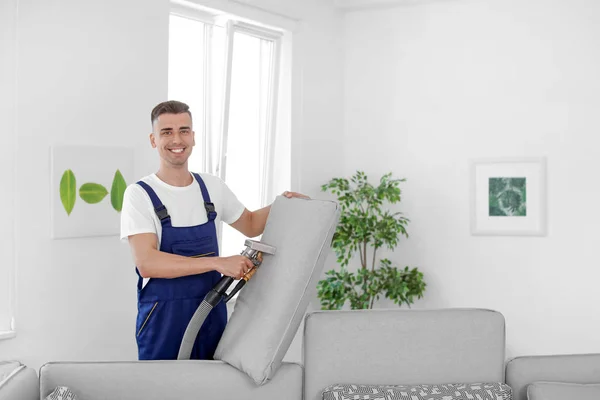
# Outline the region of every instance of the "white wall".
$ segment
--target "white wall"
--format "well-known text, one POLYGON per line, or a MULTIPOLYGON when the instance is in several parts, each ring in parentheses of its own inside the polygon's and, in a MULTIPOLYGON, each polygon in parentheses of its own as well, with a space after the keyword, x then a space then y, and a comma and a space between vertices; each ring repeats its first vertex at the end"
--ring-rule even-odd
POLYGON ((348 175, 361 168, 374 179, 388 171, 407 179, 400 208, 412 220, 407 229, 411 237, 403 241, 392 257, 398 264, 421 267, 429 285, 424 299, 414 307, 479 307, 496 309, 506 316, 508 355, 584 352, 600 351, 597 335, 600 328, 599 254, 597 249, 600 237, 595 221, 599 219, 597 174, 600 95, 600 27, 600 3, 589 0, 551 2, 540 0, 455 0, 347 13, 344 20, 345 42, 345 170, 348 175), (544 237, 473 237, 469 231, 469 157, 546 156, 548 161, 548 235, 544 237))
MULTIPOLYGON (((18 276, 17 292, 17 338, 0 341, 0 359, 18 359, 36 369, 48 361, 83 360, 131 360, 137 357, 134 336, 136 301, 136 278, 128 248, 113 237, 50 241, 49 148, 54 144, 122 145, 136 147, 136 178, 155 171, 157 158, 147 143, 150 110, 156 103, 165 100, 167 92, 167 68, 168 0, 110 0, 99 2, 20 0, 18 26, 19 46, 17 78, 19 82, 18 101, 17 202, 16 219, 17 223, 16 248, 18 276)), ((294 58, 293 87, 295 91, 292 127, 295 144, 294 189, 317 196, 323 170, 342 168, 342 153, 337 150, 338 158, 328 158, 338 147, 342 128, 341 26, 341 18, 331 7, 314 0, 300 10, 291 1, 259 4, 265 10, 273 8, 300 20, 301 29, 294 35, 294 58)), ((290 351, 289 360, 299 360, 300 348, 297 340, 290 351)), ((2 231, 2 243, 10 239, 10 235, 2 231)), ((14 146, 11 140, 5 140, 5 145, 14 146)))
POLYGON ((0 269, 0 327, 0 331, 10 329, 10 304, 14 296, 11 292, 12 277, 15 253, 14 228, 14 200, 15 168, 16 122, 16 37, 17 0, 0 1, 0 118, 7 146, 0 159, 0 170, 3 174, 1 181, 2 191, 4 195, 0 196, 0 210, 4 210, 2 221, 0 225, 0 251, 3 265, 10 267, 0 269))
POLYGON ((49 160, 50 146, 56 144, 122 145, 136 147, 136 175, 145 174, 153 168, 147 144, 149 128, 149 109, 166 96, 166 55, 168 2, 127 1, 85 2, 71 1, 45 2, 21 0, 19 4, 18 27, 18 147, 15 140, 17 164, 16 256, 17 260, 17 338, 0 342, 0 353, 3 359, 16 358, 36 368, 50 360, 118 359, 135 357, 133 321, 135 310, 135 279, 128 250, 115 237, 50 241, 49 160))

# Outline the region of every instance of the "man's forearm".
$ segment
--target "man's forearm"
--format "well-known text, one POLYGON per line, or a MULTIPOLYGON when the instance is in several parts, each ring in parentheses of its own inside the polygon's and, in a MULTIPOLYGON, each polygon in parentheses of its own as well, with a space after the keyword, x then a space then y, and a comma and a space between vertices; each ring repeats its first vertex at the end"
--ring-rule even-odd
POLYGON ((260 209, 252 212, 252 217, 251 221, 252 233, 249 237, 255 237, 261 235, 264 231, 266 223, 270 210, 271 206, 270 205, 260 209))
POLYGON ((138 268, 143 278, 175 278, 185 276, 194 275, 216 270, 217 261, 216 257, 210 257, 194 258, 182 256, 164 252, 152 248, 148 253, 144 259, 139 262, 138 268))

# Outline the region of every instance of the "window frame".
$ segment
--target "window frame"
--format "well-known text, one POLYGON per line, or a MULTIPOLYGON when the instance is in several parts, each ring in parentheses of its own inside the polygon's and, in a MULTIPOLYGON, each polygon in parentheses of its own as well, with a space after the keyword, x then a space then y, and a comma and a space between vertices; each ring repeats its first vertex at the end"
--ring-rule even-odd
MULTIPOLYGON (((204 105, 203 114, 203 126, 201 139, 202 149, 202 163, 204 171, 214 174, 226 182, 227 175, 226 160, 228 142, 234 39, 235 33, 241 33, 273 42, 273 53, 269 72, 270 81, 268 90, 266 127, 262 165, 264 166, 261 178, 260 204, 265 207, 273 193, 273 179, 268 174, 274 174, 275 153, 277 130, 278 105, 283 57, 282 46, 284 38, 284 30, 273 29, 255 22, 251 22, 246 18, 223 11, 215 10, 194 2, 179 0, 172 0, 169 14, 198 21, 204 23, 203 68, 204 105), (221 101, 219 139, 217 154, 217 160, 213 160, 213 147, 217 143, 212 143, 213 137, 208 133, 211 127, 215 113, 212 107, 211 94, 211 82, 213 74, 210 56, 212 52, 211 39, 214 26, 225 28, 224 80, 223 85, 223 95, 221 101)), ((293 26, 293 22, 288 20, 284 25, 293 26)))
POLYGON ((241 33, 273 42, 273 54, 270 67, 270 78, 267 105, 267 122, 264 147, 263 174, 260 178, 261 183, 260 204, 266 206, 271 191, 272 179, 268 179, 268 175, 273 168, 275 154, 276 126, 282 57, 281 49, 283 37, 283 33, 260 26, 241 21, 228 20, 226 24, 226 39, 225 84, 223 99, 222 124, 219 151, 219 162, 216 170, 222 180, 226 181, 226 160, 229 126, 233 50, 235 33, 241 33))
MULTIPOLYGON (((286 85, 282 85, 282 67, 285 63, 283 49, 287 34, 296 28, 296 21, 279 15, 267 14, 251 6, 242 8, 218 10, 211 9, 202 5, 203 0, 171 0, 170 15, 196 20, 205 24, 203 51, 203 76, 204 98, 202 144, 202 164, 205 171, 215 175, 226 182, 226 159, 228 140, 232 82, 234 39, 236 32, 272 42, 272 52, 268 74, 269 81, 267 91, 265 127, 264 136, 263 166, 262 174, 259 178, 260 183, 259 202, 265 207, 269 199, 275 195, 275 155, 279 110, 280 91, 286 85), (224 28, 224 40, 223 69, 222 94, 217 111, 213 109, 211 80, 213 76, 212 39, 215 27, 224 28), (212 135, 213 118, 220 118, 217 138, 212 135), (219 143, 211 143, 212 139, 217 139, 219 143)), ((229 311, 235 302, 239 292, 228 303, 229 311)))
POLYGON ((203 63, 203 71, 202 84, 204 89, 203 98, 202 122, 203 128, 201 134, 201 142, 203 169, 210 172, 212 168, 212 156, 210 138, 207 133, 210 128, 212 120, 212 113, 210 107, 210 89, 211 71, 210 58, 206 55, 210 54, 212 48, 211 43, 212 32, 214 25, 218 25, 218 17, 213 14, 173 2, 169 12, 169 16, 174 15, 183 18, 194 20, 204 24, 203 63))

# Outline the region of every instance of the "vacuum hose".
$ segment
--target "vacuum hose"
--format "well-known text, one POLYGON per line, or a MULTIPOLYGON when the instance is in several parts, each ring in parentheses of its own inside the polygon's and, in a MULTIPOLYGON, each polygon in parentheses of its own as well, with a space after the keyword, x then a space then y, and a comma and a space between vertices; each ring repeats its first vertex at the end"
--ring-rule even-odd
POLYGON ((214 307, 209 304, 206 300, 203 300, 199 307, 198 307, 186 329, 180 348, 178 355, 178 360, 186 359, 190 359, 192 349, 197 335, 195 334, 196 330, 199 330, 207 316, 214 307))
MULTIPOLYGON (((205 297, 193 315, 188 325, 184 334, 178 355, 178 360, 186 359, 190 359, 191 353, 198 334, 205 320, 214 307, 216 307, 226 295, 226 289, 230 286, 233 281, 232 277, 223 276, 220 280, 205 297)), ((227 301, 232 296, 228 296, 227 301)))
POLYGON ((233 282, 234 278, 227 276, 223 276, 205 297, 193 315, 185 331, 179 351, 177 360, 189 360, 195 341, 204 322, 211 311, 215 307, 222 301, 227 302, 239 291, 254 274, 262 262, 262 253, 271 254, 275 254, 275 248, 262 243, 247 239, 245 243, 247 247, 241 254, 249 258, 255 266, 246 273, 231 292, 227 295, 226 291, 233 282))

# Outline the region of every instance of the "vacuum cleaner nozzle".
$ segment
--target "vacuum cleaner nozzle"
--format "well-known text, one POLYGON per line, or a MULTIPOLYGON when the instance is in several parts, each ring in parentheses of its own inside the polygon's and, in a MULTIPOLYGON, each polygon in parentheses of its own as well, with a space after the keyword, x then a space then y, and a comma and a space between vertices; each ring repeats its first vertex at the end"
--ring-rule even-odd
POLYGON ((245 240, 246 249, 242 251, 241 255, 248 257, 255 266, 245 274, 234 288, 225 298, 225 302, 229 301, 246 283, 253 276, 257 269, 262 263, 262 253, 267 254, 274 255, 276 251, 275 247, 256 241, 249 239, 245 240))
POLYGON ((245 240, 246 249, 242 251, 241 255, 245 256, 252 260, 255 266, 258 266, 263 261, 258 258, 262 258, 262 253, 274 255, 276 251, 275 247, 256 241, 249 239, 245 240))

